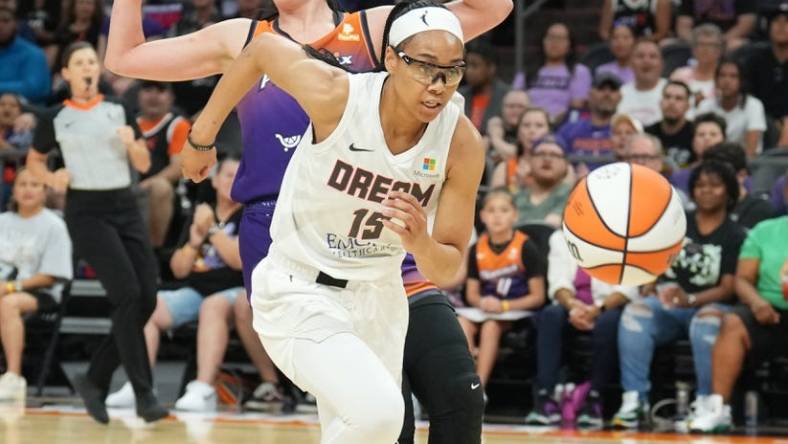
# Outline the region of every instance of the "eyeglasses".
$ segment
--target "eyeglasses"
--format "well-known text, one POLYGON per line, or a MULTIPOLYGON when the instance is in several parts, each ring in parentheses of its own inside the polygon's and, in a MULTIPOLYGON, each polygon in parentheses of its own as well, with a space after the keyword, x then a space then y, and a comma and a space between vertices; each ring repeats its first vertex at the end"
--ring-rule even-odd
POLYGON ((403 51, 398 51, 397 55, 410 69, 411 74, 416 81, 425 85, 431 85, 441 78, 446 86, 454 86, 460 83, 466 68, 465 62, 455 65, 447 66, 435 64, 428 62, 415 59, 409 56, 403 51))

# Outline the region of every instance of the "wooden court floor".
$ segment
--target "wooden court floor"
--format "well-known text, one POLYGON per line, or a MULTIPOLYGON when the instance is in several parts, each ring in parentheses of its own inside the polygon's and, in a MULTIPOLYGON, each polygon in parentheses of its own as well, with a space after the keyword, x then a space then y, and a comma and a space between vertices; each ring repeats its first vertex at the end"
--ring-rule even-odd
MULTIPOLYGON (((78 409, 25 409, 21 406, 0 406, 0 444, 178 444, 183 443, 206 444, 319 444, 319 434, 314 419, 297 420, 269 419, 246 415, 235 418, 231 416, 207 417, 203 415, 183 415, 173 416, 153 425, 146 425, 130 412, 112 412, 112 420, 108 426, 98 425, 78 409)), ((522 427, 500 426, 485 427, 484 444, 508 444, 521 443, 544 444, 564 443, 627 444, 676 443, 707 444, 726 443, 735 444, 788 444, 788 438, 750 437, 706 437, 681 435, 599 432, 539 431, 522 427)), ((417 435, 417 444, 427 444, 426 431, 421 428, 417 435)))

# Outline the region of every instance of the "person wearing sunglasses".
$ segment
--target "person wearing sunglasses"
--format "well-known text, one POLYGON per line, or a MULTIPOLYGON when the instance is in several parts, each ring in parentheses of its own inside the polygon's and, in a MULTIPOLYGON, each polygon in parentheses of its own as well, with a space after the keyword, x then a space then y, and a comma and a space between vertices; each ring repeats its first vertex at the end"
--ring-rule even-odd
MULTIPOLYGON (((398 439, 405 412, 400 387, 409 309, 400 268, 407 252, 412 255, 419 271, 427 281, 440 285, 453 280, 463 260, 473 224, 476 193, 484 165, 484 154, 480 135, 452 99, 462 76, 464 65, 463 29, 457 16, 436 2, 423 0, 393 9, 384 33, 384 72, 353 74, 321 61, 326 53, 270 33, 255 39, 226 71, 191 132, 184 149, 213 153, 216 134, 232 109, 263 75, 297 100, 311 120, 285 174, 271 229, 273 242, 268 255, 255 269, 252 276, 252 303, 255 329, 273 361, 296 385, 316 396, 324 443, 390 444, 398 439)), ((478 377, 472 373, 465 375, 468 395, 454 394, 476 403, 481 393, 478 377)), ((193 171, 188 159, 184 159, 185 172, 193 171)), ((199 171, 188 178, 199 181, 203 177, 199 171)))

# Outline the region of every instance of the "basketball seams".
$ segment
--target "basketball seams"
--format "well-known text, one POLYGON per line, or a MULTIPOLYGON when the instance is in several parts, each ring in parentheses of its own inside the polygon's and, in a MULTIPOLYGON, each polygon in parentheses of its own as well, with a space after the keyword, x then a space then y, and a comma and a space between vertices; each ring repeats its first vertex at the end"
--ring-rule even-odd
POLYGON ((627 222, 625 234, 627 234, 624 238, 624 242, 622 264, 620 275, 617 283, 619 284, 622 282, 627 263, 628 248, 629 240, 630 227, 632 220, 632 211, 633 207, 632 202, 632 192, 634 181, 633 167, 630 165, 628 169, 629 173, 629 183, 627 211, 627 222))
MULTIPOLYGON (((626 247, 626 236, 622 236, 619 234, 609 226, 597 207, 587 178, 585 178, 585 187, 587 195, 596 216, 605 228, 611 233, 615 236, 624 239, 624 244, 626 247)), ((576 237, 586 240, 585 238, 578 236, 574 233, 576 237)), ((631 179, 630 181, 630 188, 631 186, 631 179)), ((630 204, 627 205, 631 208, 630 204)), ((630 173, 631 175, 631 168, 630 173)))
POLYGON ((581 240, 586 243, 597 248, 609 251, 614 252, 620 253, 622 251, 617 249, 608 247, 595 243, 588 239, 579 235, 574 231, 564 222, 563 225, 564 229, 570 233, 576 238, 581 240))

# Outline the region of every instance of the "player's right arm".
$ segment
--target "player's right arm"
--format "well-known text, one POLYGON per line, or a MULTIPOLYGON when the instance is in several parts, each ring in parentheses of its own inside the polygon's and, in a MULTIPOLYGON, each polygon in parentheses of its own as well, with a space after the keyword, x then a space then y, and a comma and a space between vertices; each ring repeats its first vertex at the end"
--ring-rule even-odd
MULTIPOLYGON (((295 98, 308 115, 313 125, 316 142, 324 140, 337 126, 346 106, 349 92, 349 80, 347 72, 307 55, 301 46, 284 37, 269 32, 260 36, 247 46, 225 73, 213 92, 207 104, 192 128, 191 142, 203 145, 213 144, 220 127, 234 107, 256 82, 265 74, 280 88, 295 98)), ((207 177, 207 167, 198 171, 191 171, 187 162, 189 157, 184 157, 184 173, 193 180, 201 180, 207 177)), ((188 140, 184 149, 192 149, 188 140)))
POLYGON ((224 72, 241 51, 252 23, 250 19, 235 19, 223 21, 186 35, 147 42, 144 37, 142 23, 142 0, 116 0, 113 5, 107 50, 104 62, 106 67, 115 74, 129 77, 165 81, 180 81, 197 79, 224 72))

